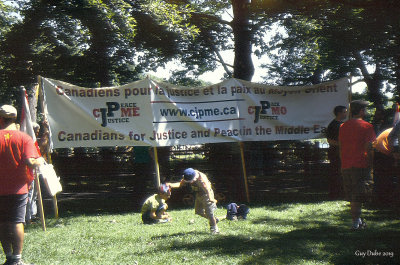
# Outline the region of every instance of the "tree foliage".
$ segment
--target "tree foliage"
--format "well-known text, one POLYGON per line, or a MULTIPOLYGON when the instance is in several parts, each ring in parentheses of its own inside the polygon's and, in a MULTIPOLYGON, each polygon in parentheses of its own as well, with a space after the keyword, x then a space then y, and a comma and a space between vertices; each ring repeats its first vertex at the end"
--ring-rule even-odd
POLYGON ((32 0, 30 1, 17 1, 20 21, 10 25, 9 30, 1 33, 0 46, 2 59, 0 72, 2 85, 0 89, 5 97, 16 97, 16 88, 21 85, 28 85, 34 82, 37 75, 41 75, 70 82, 78 85, 91 87, 116 85, 138 79, 139 75, 146 69, 153 69, 164 64, 180 53, 179 39, 193 38, 197 33, 196 28, 181 22, 190 14, 190 10, 167 4, 158 9, 152 9, 153 1, 90 1, 74 0, 68 1, 32 0))
POLYGON ((368 86, 369 99, 373 101, 377 108, 383 108, 384 100, 383 94, 385 81, 397 87, 398 78, 394 78, 398 64, 399 47, 397 33, 400 29, 399 4, 395 0, 381 1, 376 0, 362 1, 342 1, 327 0, 323 1, 304 1, 286 10, 275 17, 277 22, 286 29, 286 34, 278 33, 270 44, 269 52, 272 59, 272 64, 268 65, 268 73, 276 79, 278 83, 287 84, 296 84, 300 82, 307 84, 316 83, 349 75, 361 76, 368 86))
MULTIPOLYGON (((259 1, 235 0, 212 1, 198 0, 74 0, 68 1, 40 0, 19 0, 19 9, 22 21, 13 25, 13 30, 2 39, 1 46, 3 53, 10 58, 4 62, 9 80, 8 87, 31 83, 36 75, 44 75, 85 86, 110 85, 127 82, 135 78, 144 71, 162 66, 173 59, 179 61, 185 70, 186 75, 196 77, 207 71, 213 71, 220 63, 224 66, 227 78, 233 76, 240 79, 251 80, 254 73, 254 67, 252 62, 253 46, 258 46, 253 54, 262 55, 266 46, 263 37, 268 30, 271 21, 262 9, 257 7, 259 1), (231 50, 235 53, 233 65, 228 65, 221 56, 221 51, 231 50)), ((180 69, 171 78, 176 82, 188 82, 180 69)))
POLYGON ((0 57, 0 91, 2 97, 12 98, 16 87, 34 82, 37 74, 88 87, 117 85, 135 80, 148 70, 154 70, 176 60, 182 67, 173 73, 170 81, 181 84, 196 84, 189 77, 196 77, 208 71, 213 71, 220 64, 224 66, 226 77, 234 77, 251 81, 255 70, 251 56, 270 56, 273 62, 265 65, 266 79, 277 84, 313 84, 350 75, 362 76, 368 85, 370 97, 377 107, 383 105, 382 94, 385 82, 398 89, 400 80, 399 23, 399 4, 394 0, 381 1, 377 0, 306 0, 302 1, 274 0, 72 0, 65 1, 46 0, 15 0, 15 13, 0 0, 0 57), (220 54, 224 51, 232 51, 234 55, 233 65, 229 65, 220 54), (277 24, 282 29, 268 42, 266 37, 277 24), (11 14, 18 14, 17 18, 11 14))
MULTIPOLYGON (((11 26, 17 21, 16 17, 12 15, 12 12, 14 12, 14 8, 4 3, 4 1, 0 1, 0 40, 2 40, 7 33, 11 30, 11 26)), ((0 98, 3 99, 3 102, 11 103, 11 99, 7 101, 8 97, 8 96, 5 89, 1 89, 7 86, 7 68, 6 70, 4 63, 8 60, 7 55, 1 52, 0 53, 0 98)))

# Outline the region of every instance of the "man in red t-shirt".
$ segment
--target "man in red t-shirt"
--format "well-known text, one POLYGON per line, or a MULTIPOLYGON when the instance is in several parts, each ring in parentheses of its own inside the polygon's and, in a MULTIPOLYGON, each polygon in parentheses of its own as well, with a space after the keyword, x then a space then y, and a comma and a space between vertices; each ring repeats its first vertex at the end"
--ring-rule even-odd
POLYGON ((345 194, 345 199, 350 202, 351 212, 353 223, 353 229, 365 228, 365 223, 360 217, 362 204, 365 200, 368 194, 372 189, 373 182, 371 173, 372 167, 372 143, 376 137, 373 127, 373 125, 363 120, 366 114, 366 108, 369 103, 365 101, 357 100, 351 102, 350 107, 352 118, 341 125, 339 132, 339 141, 341 160, 341 165, 343 180, 343 186, 345 194))
POLYGON ((7 261, 3 264, 23 265, 21 257, 24 239, 24 227, 28 188, 28 184, 32 182, 32 175, 28 173, 29 168, 33 168, 43 163, 44 159, 39 156, 35 145, 32 138, 28 135, 19 131, 15 122, 17 117, 17 111, 12 105, 4 105, 0 107, 0 239, 7 261))

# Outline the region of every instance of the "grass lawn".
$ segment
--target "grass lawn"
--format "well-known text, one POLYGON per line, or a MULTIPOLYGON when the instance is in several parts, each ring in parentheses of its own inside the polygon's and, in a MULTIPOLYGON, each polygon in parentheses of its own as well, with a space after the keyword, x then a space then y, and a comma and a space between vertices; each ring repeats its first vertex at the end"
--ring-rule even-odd
MULTIPOLYGON (((103 212, 83 213, 85 205, 81 205, 83 212, 78 213, 60 208, 61 217, 57 220, 47 218, 47 231, 43 232, 38 224, 26 227, 25 245, 23 258, 27 261, 40 265, 60 264, 64 265, 93 264, 224 264, 400 264, 400 219, 397 212, 369 207, 364 212, 364 216, 368 223, 368 229, 361 231, 353 231, 349 230, 350 220, 348 204, 342 201, 317 202, 281 203, 266 202, 265 205, 250 205, 251 209, 247 221, 232 221, 222 220, 219 224, 221 235, 211 235, 206 220, 194 215, 194 209, 171 209, 170 213, 174 219, 171 223, 155 225, 142 225, 139 213, 127 211, 119 214, 103 212)), ((226 212, 223 208, 219 208, 216 216, 223 216, 226 212)), ((108 203, 118 205, 117 201, 108 201, 108 203)), ((4 259, 2 252, 0 260, 4 259)))

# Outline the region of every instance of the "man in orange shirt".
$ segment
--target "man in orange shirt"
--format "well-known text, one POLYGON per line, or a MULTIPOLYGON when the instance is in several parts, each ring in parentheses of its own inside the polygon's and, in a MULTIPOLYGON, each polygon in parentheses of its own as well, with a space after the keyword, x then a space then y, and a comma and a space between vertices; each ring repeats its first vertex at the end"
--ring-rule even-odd
POLYGON ((373 127, 373 125, 363 120, 366 115, 366 109, 369 103, 365 101, 358 100, 350 102, 350 110, 352 115, 351 119, 342 124, 339 131, 339 142, 341 161, 341 166, 343 181, 343 186, 346 200, 350 202, 351 213, 353 222, 353 229, 365 228, 365 223, 361 218, 361 213, 362 203, 366 200, 367 196, 372 190, 372 186, 373 182, 372 177, 372 143, 376 137, 373 127))
POLYGON ((4 105, 0 107, 0 239, 7 261, 3 264, 10 265, 24 265, 21 259, 24 237, 24 228, 28 188, 29 183, 33 180, 32 175, 28 173, 28 168, 33 168, 43 163, 44 159, 39 156, 35 145, 32 138, 28 135, 18 130, 18 128, 15 122, 17 117, 17 111, 12 105, 4 105))
POLYGON ((399 149, 399 145, 398 138, 400 131, 400 122, 397 122, 393 128, 389 128, 385 130, 381 133, 379 134, 374 143, 374 148, 381 153, 387 156, 393 156, 397 157, 398 155, 399 149))
POLYGON ((374 147, 376 151, 374 155, 374 177, 376 190, 378 197, 381 202, 388 203, 392 202, 396 199, 395 180, 394 178, 398 175, 398 170, 397 163, 400 157, 399 150, 399 144, 400 122, 397 122, 394 127, 385 130, 381 133, 379 135, 374 143, 374 147))

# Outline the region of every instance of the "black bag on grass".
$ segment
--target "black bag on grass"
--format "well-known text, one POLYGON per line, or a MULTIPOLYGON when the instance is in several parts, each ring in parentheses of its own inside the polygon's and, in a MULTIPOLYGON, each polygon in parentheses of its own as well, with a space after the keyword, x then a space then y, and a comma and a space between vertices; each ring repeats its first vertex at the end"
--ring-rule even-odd
POLYGON ((242 218, 242 219, 246 219, 249 212, 249 208, 247 205, 243 204, 238 205, 235 203, 231 203, 227 205, 227 213, 226 218, 229 220, 234 220, 242 218))

